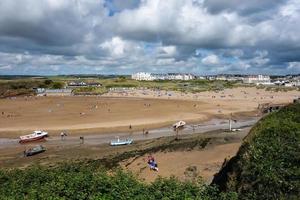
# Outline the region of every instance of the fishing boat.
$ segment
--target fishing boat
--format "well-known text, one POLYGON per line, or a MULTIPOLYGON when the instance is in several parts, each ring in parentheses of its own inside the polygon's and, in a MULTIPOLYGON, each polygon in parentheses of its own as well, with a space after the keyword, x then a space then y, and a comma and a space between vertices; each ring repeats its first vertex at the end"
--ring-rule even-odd
POLYGON ((182 121, 180 121, 178 122, 174 124, 173 123, 173 128, 176 129, 183 127, 186 125, 186 122, 182 121))
POLYGON ((44 131, 34 131, 33 133, 28 135, 20 136, 20 140, 19 143, 22 143, 34 141, 42 139, 48 136, 48 133, 44 131))
POLYGON ((24 156, 32 156, 43 152, 46 151, 45 147, 42 146, 42 145, 38 145, 30 149, 24 151, 24 156))
POLYGON ((124 139, 123 140, 118 137, 116 140, 111 140, 110 145, 113 146, 127 145, 132 144, 133 140, 133 139, 128 138, 124 139))

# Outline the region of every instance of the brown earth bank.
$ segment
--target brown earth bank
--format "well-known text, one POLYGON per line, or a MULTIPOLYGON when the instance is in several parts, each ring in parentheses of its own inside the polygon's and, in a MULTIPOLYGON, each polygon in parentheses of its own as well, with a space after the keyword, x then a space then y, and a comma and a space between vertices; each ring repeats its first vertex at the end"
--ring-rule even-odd
POLYGON ((246 135, 250 128, 246 128, 239 132, 225 132, 221 130, 211 131, 211 132, 180 136, 179 140, 175 140, 175 137, 165 137, 154 139, 134 142, 134 144, 129 146, 112 147, 107 144, 97 145, 79 144, 69 144, 63 141, 52 143, 41 143, 47 148, 46 152, 30 157, 23 157, 23 151, 39 143, 32 143, 0 149, 0 168, 22 168, 36 164, 48 166, 54 166, 60 163, 67 162, 85 162, 98 165, 102 165, 109 169, 120 166, 125 169, 130 171, 137 175, 142 180, 148 182, 152 181, 159 176, 168 177, 173 175, 181 179, 194 179, 201 175, 207 183, 211 181, 214 174, 218 172, 225 158, 228 158, 235 155, 241 143, 243 137, 246 135), (150 171, 148 167, 145 159, 150 154, 154 156, 159 165, 159 172, 150 171))
POLYGON ((138 91, 126 93, 126 97, 122 97, 122 93, 109 93, 102 96, 41 97, 23 97, 4 99, 0 99, 0 137, 5 138, 14 138, 32 131, 40 129, 48 131, 50 135, 56 135, 62 131, 69 131, 75 134, 87 134, 112 133, 126 131, 134 131, 169 126, 173 123, 179 120, 184 120, 188 122, 201 122, 218 117, 226 117, 232 113, 237 114, 241 114, 256 115, 258 106, 264 103, 290 103, 295 97, 299 96, 299 91, 277 92, 266 91, 254 88, 235 88, 226 90, 219 92, 205 92, 193 94, 189 94, 172 92, 172 97, 161 93, 158 97, 156 91, 138 91), (132 129, 128 130, 131 124, 132 129))

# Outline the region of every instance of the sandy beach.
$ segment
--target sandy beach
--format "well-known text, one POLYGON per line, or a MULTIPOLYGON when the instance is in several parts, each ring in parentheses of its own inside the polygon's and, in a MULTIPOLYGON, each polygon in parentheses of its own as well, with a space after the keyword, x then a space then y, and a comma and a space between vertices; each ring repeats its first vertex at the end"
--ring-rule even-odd
POLYGON ((245 114, 252 116, 257 115, 257 109, 260 104, 267 103, 281 103, 286 104, 292 102, 293 99, 300 95, 299 91, 279 92, 272 92, 248 87, 250 88, 241 88, 227 89, 223 91, 217 92, 212 91, 193 94, 188 94, 175 92, 144 90, 140 90, 121 92, 110 92, 102 96, 81 96, 59 97, 21 97, 10 99, 0 99, 0 137, 5 138, 13 138, 31 131, 39 129, 49 131, 50 134, 56 135, 61 131, 68 131, 74 134, 98 133, 113 133, 122 131, 128 132, 161 127, 168 126, 179 120, 184 120, 188 122, 200 122, 207 121, 213 118, 224 118, 232 113, 238 116, 245 114))
POLYGON ((153 154, 154 157, 158 163, 159 172, 151 171, 147 165, 147 157, 145 156, 139 158, 132 161, 132 159, 127 161, 123 163, 123 167, 128 170, 133 172, 142 180, 147 182, 151 182, 160 176, 163 177, 169 177, 173 175, 182 180, 188 180, 194 176, 201 176, 205 182, 209 183, 212 179, 214 174, 219 171, 225 159, 229 159, 236 154, 240 146, 240 142, 235 143, 225 144, 210 147, 208 149, 200 150, 183 151, 167 152, 161 152, 153 154), (193 174, 187 174, 189 168, 194 168, 193 174))

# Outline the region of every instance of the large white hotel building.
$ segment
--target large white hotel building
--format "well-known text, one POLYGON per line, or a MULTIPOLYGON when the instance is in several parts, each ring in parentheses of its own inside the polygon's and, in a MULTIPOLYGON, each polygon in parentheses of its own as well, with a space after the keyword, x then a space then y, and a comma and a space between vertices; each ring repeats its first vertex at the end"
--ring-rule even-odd
POLYGON ((195 79, 195 76, 191 74, 173 73, 162 74, 158 74, 143 72, 137 72, 139 73, 132 74, 131 78, 135 80, 145 81, 162 80, 190 80, 195 79))

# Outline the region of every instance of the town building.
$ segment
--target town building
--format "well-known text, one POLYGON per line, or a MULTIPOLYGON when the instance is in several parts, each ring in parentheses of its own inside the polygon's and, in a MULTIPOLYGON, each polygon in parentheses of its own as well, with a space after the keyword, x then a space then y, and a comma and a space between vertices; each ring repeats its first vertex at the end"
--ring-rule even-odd
POLYGON ((100 83, 96 82, 92 82, 76 81, 72 81, 68 83, 68 87, 89 87, 87 86, 96 87, 100 87, 103 85, 100 83))
POLYGON ((142 81, 142 80, 146 81, 150 81, 155 80, 153 75, 151 73, 143 72, 137 72, 139 73, 132 74, 131 78, 135 80, 137 80, 142 81))
POLYGON ((131 78, 135 80, 144 81, 162 80, 190 80, 195 79, 195 76, 191 74, 179 73, 174 73, 158 74, 143 72, 137 72, 139 73, 132 74, 131 78))
POLYGON ((72 94, 72 89, 52 89, 40 88, 36 88, 36 92, 37 96, 71 96, 72 94))
POLYGON ((245 83, 250 84, 254 83, 252 84, 267 84, 271 82, 270 76, 264 75, 250 75, 245 77, 244 76, 243 81, 245 83))

